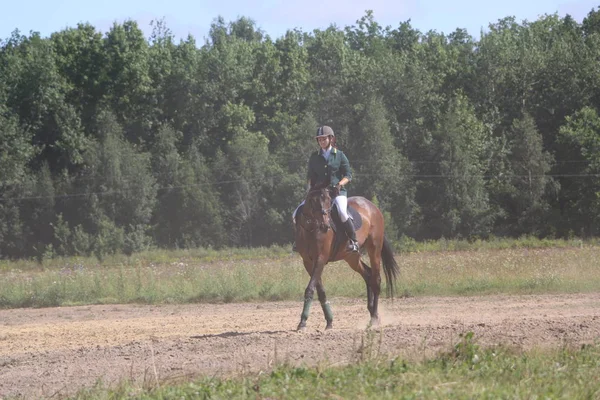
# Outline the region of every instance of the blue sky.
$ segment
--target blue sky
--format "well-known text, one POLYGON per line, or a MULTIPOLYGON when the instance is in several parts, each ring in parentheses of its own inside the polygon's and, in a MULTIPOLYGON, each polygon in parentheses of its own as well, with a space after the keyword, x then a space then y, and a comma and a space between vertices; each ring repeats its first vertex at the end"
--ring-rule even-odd
POLYGON ((0 0, 0 39, 6 39, 17 28, 23 35, 35 30, 45 36, 81 22, 88 22, 102 32, 108 31, 113 22, 122 22, 127 19, 135 20, 147 35, 151 32, 150 21, 163 18, 168 28, 179 38, 184 38, 190 33, 201 44, 207 35, 211 22, 218 16, 224 17, 225 21, 232 21, 241 16, 249 17, 255 21, 258 27, 275 39, 283 35, 288 29, 299 28, 306 32, 316 29, 326 29, 331 23, 341 27, 354 24, 369 9, 373 10, 375 19, 380 25, 396 27, 402 22, 410 19, 412 26, 423 32, 430 30, 449 33, 458 28, 464 28, 478 39, 480 31, 499 19, 513 15, 519 22, 536 20, 540 15, 557 13, 562 17, 568 13, 579 22, 600 3, 596 0, 505 0, 487 3, 474 0, 306 0, 299 1, 259 0, 100 0, 87 2, 83 0, 0 0))

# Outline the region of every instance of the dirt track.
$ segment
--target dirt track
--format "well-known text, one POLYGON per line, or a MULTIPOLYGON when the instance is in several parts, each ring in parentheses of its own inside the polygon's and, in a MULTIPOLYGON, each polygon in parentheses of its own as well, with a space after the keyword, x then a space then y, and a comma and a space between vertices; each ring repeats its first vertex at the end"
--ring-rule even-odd
POLYGON ((325 323, 318 302, 314 303, 306 333, 295 332, 302 306, 301 302, 255 303, 216 305, 131 306, 125 305, 35 309, 0 310, 0 397, 21 396, 25 398, 59 397, 93 385, 98 379, 111 386, 124 379, 147 386, 199 375, 228 375, 269 370, 274 365, 283 363, 339 365, 360 359, 363 340, 373 344, 382 353, 420 359, 450 348, 463 332, 474 331, 477 342, 482 345, 504 344, 521 348, 598 342, 600 338, 600 293, 587 294, 530 296, 440 297, 396 299, 394 303, 383 300, 382 311, 383 330, 367 336, 365 329, 369 319, 365 300, 331 299, 335 318, 333 330, 324 332, 325 323))

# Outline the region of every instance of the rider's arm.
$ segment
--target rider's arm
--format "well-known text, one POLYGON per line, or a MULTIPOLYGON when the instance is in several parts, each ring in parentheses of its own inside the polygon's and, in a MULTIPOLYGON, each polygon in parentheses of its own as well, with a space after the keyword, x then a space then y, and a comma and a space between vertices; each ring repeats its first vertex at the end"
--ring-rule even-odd
POLYGON ((340 173, 341 171, 343 177, 342 178, 339 183, 340 186, 344 186, 352 180, 352 175, 348 159, 342 152, 342 155, 340 165, 340 173))

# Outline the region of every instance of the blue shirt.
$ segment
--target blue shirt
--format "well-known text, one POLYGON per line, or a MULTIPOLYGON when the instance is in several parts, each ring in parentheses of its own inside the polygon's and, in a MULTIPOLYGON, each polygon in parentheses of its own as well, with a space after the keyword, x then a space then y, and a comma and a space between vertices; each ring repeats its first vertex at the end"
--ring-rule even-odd
POLYGON ((332 146, 329 146, 328 149, 324 150, 322 149, 320 150, 320 154, 326 159, 324 160, 328 160, 332 149, 332 146))

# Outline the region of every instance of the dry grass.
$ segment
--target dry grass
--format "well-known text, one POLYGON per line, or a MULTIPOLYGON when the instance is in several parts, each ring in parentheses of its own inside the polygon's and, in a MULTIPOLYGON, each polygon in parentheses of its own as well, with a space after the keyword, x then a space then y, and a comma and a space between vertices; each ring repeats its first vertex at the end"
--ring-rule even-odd
MULTIPOLYGON (((158 261, 132 257, 117 265, 99 264, 95 261, 78 260, 74 263, 64 260, 64 264, 60 265, 19 268, 15 266, 0 271, 0 307, 54 306, 59 305, 113 303, 165 303, 294 300, 301 298, 309 278, 297 254, 288 254, 269 257, 261 255, 246 260, 236 256, 229 260, 204 261, 187 256, 176 259, 168 257, 158 261)), ((594 291, 600 286, 600 246, 581 246, 531 249, 519 248, 455 251, 430 251, 398 254, 397 259, 401 272, 397 285, 398 295, 411 296, 507 293, 520 294, 594 291)), ((364 297, 365 285, 362 279, 343 262, 328 264, 324 273, 324 282, 329 296, 364 297)))

